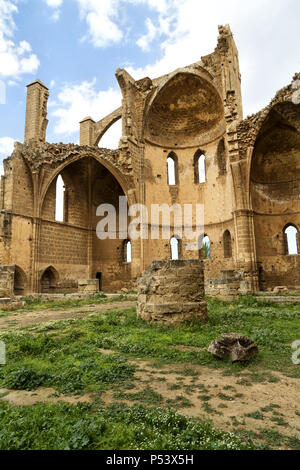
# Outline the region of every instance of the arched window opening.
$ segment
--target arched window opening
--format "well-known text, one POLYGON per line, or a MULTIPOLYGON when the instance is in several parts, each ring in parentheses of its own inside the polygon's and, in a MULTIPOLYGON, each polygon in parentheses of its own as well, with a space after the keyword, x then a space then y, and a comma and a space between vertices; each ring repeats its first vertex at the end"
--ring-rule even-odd
POLYGON ((231 235, 229 231, 230 230, 226 230, 223 235, 224 256, 224 258, 231 258, 232 256, 232 244, 231 235))
POLYGON ((202 255, 203 259, 210 259, 211 257, 211 244, 210 239, 206 234, 203 239, 202 246, 202 255))
POLYGON ((65 187, 64 182, 61 175, 60 174, 57 178, 56 187, 56 203, 55 220, 59 222, 64 222, 65 220, 65 187))
POLYGON ((206 182, 206 173, 205 160, 205 156, 202 151, 197 151, 194 157, 194 180, 195 184, 204 183, 206 182))
POLYGON ((181 256, 181 241, 178 237, 174 236, 173 236, 170 241, 171 257, 172 260, 179 260, 181 256))
POLYGON ((25 295, 26 287, 26 276, 22 269, 17 266, 15 266, 14 281, 14 295, 19 296, 21 296, 25 295))
POLYGON ((48 267, 44 272, 41 278, 41 292, 44 293, 54 293, 57 286, 57 279, 58 277, 56 272, 53 267, 48 267))
POLYGON ((178 162, 177 157, 173 152, 168 156, 167 161, 167 169, 168 181, 168 185, 174 185, 178 184, 178 170, 177 166, 178 162))
POLYGON ((298 229, 294 226, 290 225, 285 228, 284 232, 285 252, 286 255, 295 255, 299 254, 300 250, 300 246, 299 233, 298 229))
POLYGON ((131 263, 132 261, 132 244, 130 240, 125 240, 123 244, 123 261, 127 263, 131 263))

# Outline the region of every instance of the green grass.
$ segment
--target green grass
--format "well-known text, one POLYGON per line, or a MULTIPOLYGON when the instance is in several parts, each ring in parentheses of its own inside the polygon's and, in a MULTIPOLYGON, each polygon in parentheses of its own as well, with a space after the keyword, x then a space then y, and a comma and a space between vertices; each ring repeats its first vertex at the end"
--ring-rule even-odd
MULTIPOLYGON (((255 298, 246 298, 229 306, 228 303, 208 299, 209 322, 205 324, 186 325, 176 328, 148 324, 136 316, 135 308, 95 314, 83 319, 71 319, 33 327, 28 330, 21 330, 0 334, 0 338, 7 344, 7 365, 0 368, 0 386, 12 388, 34 389, 42 385, 52 386, 62 393, 82 393, 102 389, 107 384, 133 378, 134 367, 128 363, 129 358, 137 357, 156 360, 156 366, 160 367, 165 364, 178 363, 198 364, 213 368, 221 368, 226 375, 234 374, 239 376, 240 383, 247 385, 257 382, 274 382, 279 380, 271 372, 278 371, 294 377, 300 377, 300 368, 292 364, 290 344, 300 337, 299 307, 289 306, 260 305, 255 298), (229 361, 219 361, 205 350, 211 341, 223 333, 232 331, 244 334, 256 340, 259 348, 259 356, 248 364, 238 363, 233 364, 229 361), (179 345, 203 347, 204 351, 183 351, 169 346, 179 345), (115 351, 114 355, 106 356, 100 353, 99 348, 111 349, 115 351)), ((170 366, 168 371, 184 376, 198 377, 199 373, 191 365, 179 371, 170 366)))
MULTIPOLYGON (((43 297, 29 297, 25 298, 25 305, 21 308, 11 308, 9 312, 22 312, 40 310, 56 309, 75 308, 82 306, 96 305, 104 303, 119 302, 130 300, 130 295, 121 295, 114 297, 108 297, 104 294, 97 294, 91 297, 80 299, 70 299, 60 300, 46 301, 41 298, 43 297)), ((8 316, 9 314, 5 311, 0 310, 0 316, 8 316)))
POLYGON ((6 404, 0 402, 0 418, 1 422, 0 439, 0 450, 8 449, 13 450, 55 450, 83 449, 88 450, 131 450, 151 449, 169 450, 173 449, 188 450, 198 449, 221 450, 250 449, 261 448, 261 446, 255 446, 251 440, 237 437, 231 433, 216 430, 207 422, 197 419, 189 419, 169 409, 154 408, 148 409, 141 405, 134 405, 130 408, 119 403, 107 408, 102 408, 94 404, 83 404, 71 405, 63 403, 53 404, 40 404, 29 407, 17 407, 6 404))
MULTIPOLYGON (((135 308, 118 310, 96 313, 83 319, 76 318, 37 325, 0 334, 0 339, 6 342, 7 364, 0 367, 0 388, 24 390, 35 390, 41 386, 54 388, 57 393, 82 395, 89 392, 96 398, 93 404, 42 404, 26 407, 16 407, 0 402, 0 449, 50 449, 54 448, 119 449, 186 449, 253 448, 253 444, 244 439, 238 439, 232 435, 216 431, 206 422, 188 419, 176 414, 174 409, 191 406, 184 392, 193 392, 193 381, 201 377, 198 365, 221 370, 224 376, 236 375, 245 387, 257 383, 272 383, 279 380, 272 372, 278 371, 292 377, 300 377, 300 367, 292 364, 291 344, 300 337, 299 306, 291 305, 280 306, 252 297, 247 297, 230 304, 208 298, 208 312, 209 320, 207 324, 183 325, 177 328, 148 324, 136 316, 135 308), (249 336, 257 342, 259 349, 259 356, 247 364, 218 360, 206 351, 212 340, 227 332, 235 332, 249 336), (131 359, 152 359, 153 373, 161 373, 168 381, 168 374, 176 374, 177 385, 170 385, 170 389, 182 388, 180 395, 166 403, 158 393, 146 384, 142 391, 135 392, 135 368, 131 359), (101 394, 108 389, 113 391, 116 399, 140 402, 132 407, 117 405, 106 408, 100 408, 101 394), (192 346, 204 349, 199 351, 174 349, 175 345, 192 346), (100 348, 113 350, 115 354, 105 355, 100 352, 100 348), (192 382, 188 387, 180 384, 184 378, 192 382), (174 410, 162 409, 157 406, 169 406, 174 410)), ((283 418, 275 415, 274 410, 278 405, 274 405, 251 414, 251 419, 264 419, 261 411, 273 413, 274 425, 285 426, 283 418)), ((210 395, 205 387, 197 387, 202 396, 202 409, 211 415, 220 413, 209 406, 210 395)), ((100 297, 72 302, 72 307, 109 301, 100 297)), ((225 386, 223 390, 231 392, 218 394, 222 400, 230 401, 235 394, 233 387, 225 386)), ((57 307, 50 303, 43 304, 43 308, 70 308, 70 300, 59 303, 57 307)), ((41 309, 39 303, 27 304, 21 311, 41 309)), ((293 447, 298 445, 295 437, 293 447)))

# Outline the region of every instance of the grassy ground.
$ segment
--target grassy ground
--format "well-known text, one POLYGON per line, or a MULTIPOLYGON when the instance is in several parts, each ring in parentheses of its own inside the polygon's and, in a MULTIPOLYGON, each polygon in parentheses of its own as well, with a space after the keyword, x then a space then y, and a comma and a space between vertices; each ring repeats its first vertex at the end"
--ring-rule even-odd
MULTIPOLYGON (((205 325, 196 325, 171 328, 150 325, 136 317, 135 308, 124 310, 120 302, 120 308, 111 312, 96 312, 86 318, 75 318, 1 332, 0 339, 7 345, 7 364, 0 367, 0 385, 3 389, 0 405, 0 449, 214 449, 282 447, 295 449, 300 447, 299 436, 293 432, 300 429, 300 406, 293 412, 296 423, 291 434, 288 430, 289 422, 283 406, 276 403, 260 403, 253 411, 240 416, 230 416, 224 430, 216 431, 207 418, 220 420, 232 402, 243 400, 242 386, 245 390, 262 384, 270 388, 280 385, 281 378, 300 379, 300 366, 293 366, 291 344, 300 337, 299 305, 278 306, 247 297, 238 302, 230 304, 208 298, 209 323, 205 325), (233 364, 215 359, 206 351, 210 342, 223 333, 234 331, 249 336, 257 342, 260 351, 258 357, 249 364, 233 364), (17 406, 6 401, 10 390, 31 391, 31 397, 48 388, 52 390, 50 400, 30 406, 17 406), (75 396, 88 396, 86 402, 63 403, 60 398, 75 396), (202 409, 188 416, 196 395, 202 409), (217 375, 221 380, 212 383, 217 375), (260 426, 268 420, 268 427, 260 426), (246 423, 255 423, 256 427, 251 426, 246 423), (225 431, 234 429, 234 434, 225 431)), ((50 307, 61 309, 106 302, 107 299, 99 298, 90 302, 69 300, 50 307)), ((26 305, 21 311, 41 310, 50 305, 35 303, 26 305)))

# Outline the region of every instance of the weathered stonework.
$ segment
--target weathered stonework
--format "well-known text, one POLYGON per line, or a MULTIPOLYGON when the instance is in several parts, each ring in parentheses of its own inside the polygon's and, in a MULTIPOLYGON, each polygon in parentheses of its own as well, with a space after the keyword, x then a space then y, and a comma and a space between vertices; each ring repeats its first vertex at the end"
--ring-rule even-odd
MULTIPOLYGON (((205 233, 210 239, 210 258, 204 260, 206 284, 209 293, 231 298, 244 293, 284 286, 293 289, 300 283, 300 73, 295 74, 291 84, 279 91, 269 105, 261 111, 243 120, 240 71, 238 52, 229 25, 219 26, 219 35, 215 51, 196 62, 157 78, 145 77, 137 81, 124 69, 117 69, 116 76, 122 95, 122 106, 97 122, 90 116, 80 122, 80 145, 46 143, 48 88, 38 80, 28 85, 24 143, 16 143, 14 153, 4 161, 4 173, 0 186, 0 266, 15 266, 13 292, 17 295, 39 292, 71 292, 76 290, 80 279, 100 279, 99 289, 113 291, 131 287, 136 278, 156 260, 170 260, 170 241, 162 239, 132 240, 131 263, 126 260, 122 235, 116 226, 116 239, 98 240, 95 230, 100 219, 95 212, 102 202, 117 207, 120 196, 127 196, 128 205, 144 204, 150 214, 152 204, 205 204, 204 222, 205 233), (122 135, 117 150, 99 148, 103 134, 120 118, 122 122, 122 135), (62 176, 64 184, 64 215, 62 223, 55 215, 57 177, 62 176), (290 225, 298 230, 298 255, 288 255, 285 228, 290 225), (167 159, 171 155, 175 163, 176 181, 174 185, 168 184, 167 159), (198 158, 202 153, 205 158, 205 182, 199 182, 198 158)), ((180 240, 180 259, 195 259, 199 254, 189 250, 184 235, 180 240)), ((176 236, 176 228, 172 224, 171 233, 176 236)))
POLYGON ((78 282, 78 292, 92 293, 96 293, 99 292, 99 279, 85 280, 80 279, 78 282))
POLYGON ((231 359, 232 362, 244 361, 248 361, 254 358, 258 355, 258 348, 256 344, 252 339, 242 335, 234 333, 230 333, 226 334, 223 334, 221 339, 217 339, 212 342, 207 350, 216 357, 220 359, 231 359))
POLYGON ((138 304, 137 313, 146 321, 172 325, 187 322, 207 322, 207 307, 205 299, 204 284, 203 262, 200 260, 184 260, 172 261, 168 260, 166 261, 154 261, 149 270, 144 273, 142 277, 138 279, 138 304))
POLYGON ((12 297, 14 292, 14 281, 15 267, 13 266, 0 266, 0 298, 5 298, 12 297))

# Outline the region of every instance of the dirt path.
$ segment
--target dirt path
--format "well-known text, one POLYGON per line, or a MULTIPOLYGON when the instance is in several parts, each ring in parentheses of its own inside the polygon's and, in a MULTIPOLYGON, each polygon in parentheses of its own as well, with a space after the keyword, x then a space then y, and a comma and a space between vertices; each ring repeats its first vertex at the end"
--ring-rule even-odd
MULTIPOLYGON (((262 429, 276 431, 286 436, 294 436, 300 440, 300 426, 299 379, 287 377, 280 373, 271 371, 277 382, 273 383, 267 382, 259 383, 243 381, 240 376, 222 376, 222 370, 216 370, 193 364, 174 364, 157 369, 152 367, 152 361, 133 361, 138 367, 135 377, 135 390, 125 391, 125 403, 130 404, 137 400, 130 393, 136 394, 145 391, 149 386, 156 393, 162 397, 162 404, 168 404, 171 400, 181 413, 189 417, 203 417, 207 419, 211 419, 216 427, 228 431, 235 432, 237 428, 258 433, 262 429), (191 370, 194 375, 188 375, 191 370)), ((116 400, 113 391, 108 391, 102 398, 107 406, 116 400)), ((282 448, 286 448, 282 442, 282 448)))
POLYGON ((31 325, 44 323, 55 320, 64 320, 72 318, 84 318, 92 313, 105 312, 111 311, 117 309, 128 309, 136 306, 136 301, 117 301, 113 302, 93 305, 87 305, 61 309, 46 309, 24 312, 14 312, 0 318, 0 330, 7 329, 7 328, 12 329, 23 327, 31 325))

